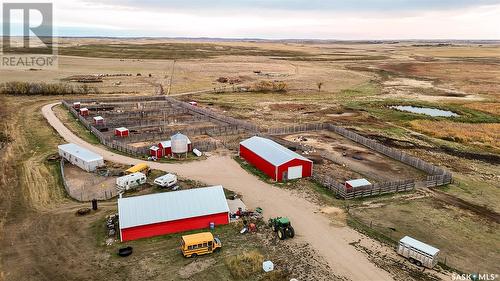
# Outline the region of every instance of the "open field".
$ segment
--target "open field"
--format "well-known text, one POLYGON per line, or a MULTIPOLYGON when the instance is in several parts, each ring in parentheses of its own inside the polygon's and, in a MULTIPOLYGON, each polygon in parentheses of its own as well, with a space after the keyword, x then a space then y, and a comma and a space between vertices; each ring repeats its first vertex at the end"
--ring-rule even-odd
MULTIPOLYGON (((180 94, 184 92, 234 86, 216 81, 219 77, 239 78, 234 87, 246 87, 262 81, 284 81, 288 86, 288 92, 194 93, 176 98, 187 101, 196 100, 200 106, 265 127, 317 122, 327 122, 348 127, 364 135, 450 170, 456 182, 439 190, 474 207, 482 207, 498 215, 500 202, 498 136, 499 113, 497 99, 500 88, 499 44, 482 45, 468 44, 434 47, 421 47, 409 42, 394 44, 287 42, 214 42, 197 45, 185 40, 141 39, 62 39, 61 46, 68 56, 61 56, 59 70, 0 71, 0 82, 17 81, 67 82, 67 78, 76 75, 111 74, 102 78, 102 82, 90 84, 101 92, 90 97, 129 95, 142 96, 155 94, 161 84, 166 91, 175 58, 172 94, 180 94), (460 118, 437 118, 389 109, 389 105, 407 105, 431 107, 458 112, 460 118)), ((1 197, 0 204, 0 245, 4 250, 0 256, 0 279, 71 280, 140 278, 146 277, 152 280, 202 280, 232 280, 227 257, 254 250, 285 265, 286 255, 297 261, 288 263, 288 268, 304 279, 330 274, 329 280, 335 279, 339 269, 328 267, 326 261, 336 260, 331 251, 313 252, 311 248, 321 248, 321 242, 312 241, 312 245, 288 245, 282 253, 277 244, 263 234, 241 238, 231 226, 220 230, 228 246, 220 255, 194 261, 179 258, 172 248, 179 242, 176 235, 133 242, 137 250, 131 260, 121 260, 114 255, 117 245, 106 247, 102 245, 102 222, 106 214, 115 212, 115 202, 102 202, 100 211, 86 217, 73 216, 76 209, 88 206, 69 199, 61 185, 57 166, 45 161, 62 140, 43 118, 40 110, 43 105, 74 97, 22 97, 0 96, 0 117, 5 121, 0 124, 0 156, 5 164, 0 166, 1 197), (314 260, 313 267, 308 268, 308 261, 314 260)), ((448 266, 467 272, 473 271, 500 272, 496 261, 500 247, 498 223, 453 201, 448 201, 428 190, 419 190, 408 194, 352 201, 336 200, 331 192, 313 182, 307 181, 270 187, 273 193, 282 194, 308 207, 308 214, 314 212, 315 226, 327 231, 323 233, 308 229, 307 222, 298 222, 308 235, 329 241, 333 232, 343 235, 354 235, 346 225, 361 225, 360 229, 372 228, 368 234, 376 238, 383 235, 394 241, 408 234, 440 248, 448 266), (322 215, 327 217, 332 227, 322 226, 322 215)), ((339 177, 397 178, 420 174, 369 152, 363 147, 341 144, 327 136, 307 135, 313 144, 339 154, 342 146, 354 154, 362 152, 367 164, 355 166, 358 161, 350 159, 347 166, 326 162, 324 171, 338 171, 339 177)), ((362 235, 363 241, 351 245, 379 267, 387 269, 395 280, 436 280, 420 275, 421 271, 395 255, 391 248, 371 245, 374 240, 362 235), (383 258, 384 251, 391 257, 390 262, 383 258)), ((93 136, 85 131, 63 107, 55 107, 56 114, 70 130, 89 143, 101 147, 93 136)), ((210 177, 209 167, 203 166, 209 159, 196 162, 202 169, 188 171, 194 177, 210 177)), ((239 180, 223 178, 238 188, 248 191, 239 180)), ((250 194, 254 205, 270 201, 250 194)), ((217 162, 220 168, 234 168, 238 164, 217 162)), ((295 212, 294 202, 289 202, 285 209, 295 212)), ((136 141, 135 146, 147 146, 145 141, 136 141)), ((185 169, 185 165, 173 165, 171 169, 185 169)), ((148 121, 155 122, 165 117, 157 116, 148 121)), ((127 118, 116 118, 121 123, 127 122, 127 118)), ((253 280, 265 277, 258 273, 253 280)), ((179 122, 186 128, 192 124, 179 122)))

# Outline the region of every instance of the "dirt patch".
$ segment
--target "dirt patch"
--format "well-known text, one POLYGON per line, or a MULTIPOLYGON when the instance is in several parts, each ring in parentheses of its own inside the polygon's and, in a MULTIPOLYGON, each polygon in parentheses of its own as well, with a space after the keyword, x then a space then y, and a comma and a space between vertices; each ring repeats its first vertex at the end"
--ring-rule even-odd
POLYGON ((212 258, 208 258, 206 259, 197 259, 193 261, 179 270, 178 272, 179 276, 183 279, 187 279, 201 272, 202 272, 217 262, 212 258))
POLYGON ((65 163, 64 168, 64 172, 67 186, 68 186, 70 195, 75 199, 81 201, 89 201, 93 199, 106 200, 111 198, 117 195, 116 184, 116 177, 109 176, 111 177, 100 176, 95 173, 89 173, 84 171, 78 167, 68 163, 65 163))
MULTIPOLYGON (((365 147, 332 132, 325 131, 319 132, 311 132, 303 134, 297 134, 285 136, 284 139, 290 141, 298 141, 303 144, 324 152, 322 155, 331 161, 353 171, 374 182, 391 181, 398 179, 419 178, 424 175, 422 172, 395 160, 391 159, 365 147)), ((337 171, 332 171, 331 174, 339 179, 344 180, 345 178, 338 175, 337 171)))

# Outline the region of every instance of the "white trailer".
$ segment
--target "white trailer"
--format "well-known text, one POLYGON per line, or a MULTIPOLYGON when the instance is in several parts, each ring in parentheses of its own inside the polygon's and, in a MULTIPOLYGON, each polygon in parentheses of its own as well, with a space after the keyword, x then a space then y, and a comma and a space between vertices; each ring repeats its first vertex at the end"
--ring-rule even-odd
POLYGON ((84 170, 88 172, 93 172, 99 167, 104 166, 104 161, 103 157, 84 148, 72 143, 68 143, 70 144, 58 145, 58 151, 60 156, 65 159, 72 164, 79 167, 84 170))
POLYGON ((424 266, 428 268, 432 268, 437 265, 438 261, 439 249, 433 247, 427 244, 417 240, 408 236, 406 236, 399 241, 398 249, 397 250, 398 254, 406 258, 411 262, 419 266, 424 266))
POLYGON ((169 173, 163 176, 159 177, 154 180, 154 183, 161 187, 171 187, 176 185, 177 183, 177 176, 169 173))
POLYGON ((117 191, 122 192, 127 190, 132 189, 145 183, 147 179, 145 174, 138 172, 131 174, 121 177, 117 178, 116 181, 117 191))

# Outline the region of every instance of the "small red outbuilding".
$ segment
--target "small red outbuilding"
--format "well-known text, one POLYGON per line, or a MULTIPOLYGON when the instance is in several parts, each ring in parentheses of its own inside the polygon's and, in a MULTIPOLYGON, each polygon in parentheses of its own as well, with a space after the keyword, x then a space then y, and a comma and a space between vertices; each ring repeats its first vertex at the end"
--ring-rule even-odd
POLYGON ((93 117, 93 122, 95 126, 103 126, 104 124, 104 118, 100 116, 95 116, 97 117, 93 117))
POLYGON ((248 162, 256 167, 274 180, 279 181, 284 181, 313 176, 312 175, 313 162, 306 158, 271 140, 261 137, 255 136, 240 143, 239 155, 248 162))
POLYGON ((89 110, 86 108, 81 108, 79 111, 81 116, 89 116, 89 110))
POLYGON ((158 158, 162 158, 163 156, 163 149, 162 149, 157 146, 152 146, 150 149, 150 155, 155 157, 158 158))
POLYGON ((218 225, 224 225, 229 223, 229 209, 222 186, 216 186, 212 187, 200 188, 171 192, 168 192, 132 197, 118 199, 119 224, 121 241, 127 241, 156 236, 199 229, 208 229, 211 223, 218 225))
POLYGON ((128 137, 129 135, 129 130, 127 128, 121 127, 120 128, 116 128, 115 131, 115 136, 120 137, 128 137))

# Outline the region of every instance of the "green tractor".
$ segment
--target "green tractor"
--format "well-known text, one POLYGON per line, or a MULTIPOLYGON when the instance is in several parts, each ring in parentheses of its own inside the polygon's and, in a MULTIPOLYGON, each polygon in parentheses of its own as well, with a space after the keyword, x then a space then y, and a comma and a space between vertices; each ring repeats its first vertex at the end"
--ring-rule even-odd
POLYGON ((273 218, 269 219, 269 225, 272 229, 273 231, 277 233, 278 239, 283 240, 287 238, 293 238, 295 234, 293 227, 292 227, 289 219, 285 217, 276 217, 278 218, 273 218))

